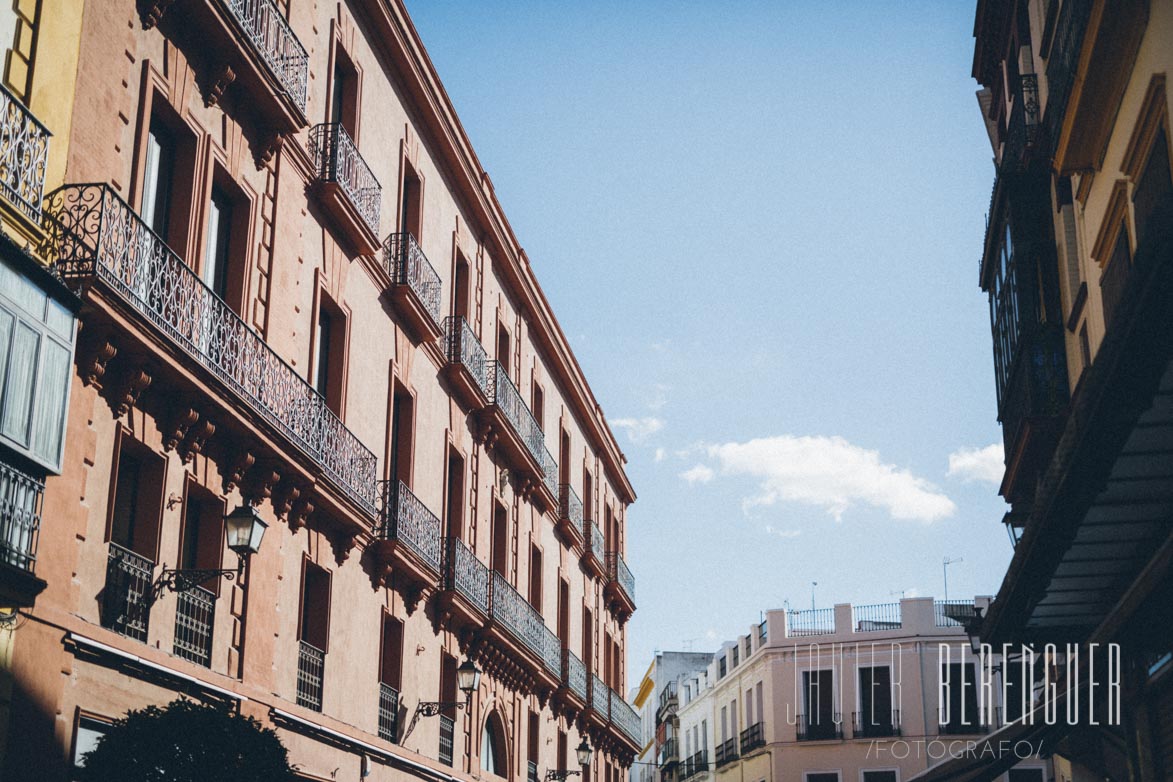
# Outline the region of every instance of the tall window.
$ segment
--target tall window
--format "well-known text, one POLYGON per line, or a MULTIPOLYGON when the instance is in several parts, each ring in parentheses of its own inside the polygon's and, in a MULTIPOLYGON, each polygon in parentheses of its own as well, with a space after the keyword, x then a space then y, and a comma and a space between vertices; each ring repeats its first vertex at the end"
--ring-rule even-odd
POLYGON ((531 605, 541 613, 543 609, 542 592, 543 572, 543 559, 541 551, 536 545, 531 545, 529 598, 531 605))
POLYGON ((592 521, 598 521, 594 518, 593 505, 593 480, 590 471, 584 467, 583 474, 583 499, 584 519, 592 521))
POLYGON ((835 720, 833 678, 833 671, 829 669, 803 671, 803 693, 806 711, 804 728, 807 738, 835 738, 837 731, 835 720))
POLYGON ((357 71, 341 47, 336 47, 334 67, 331 82, 330 122, 340 124, 352 139, 357 139, 358 97, 358 76, 357 71))
POLYGON ((453 288, 453 313, 457 318, 469 319, 469 265, 464 256, 458 254, 455 269, 453 288))
POLYGON ((405 163, 405 167, 402 184, 402 193, 399 218, 399 232, 413 235, 418 241, 422 240, 421 233, 422 226, 421 211, 422 182, 418 175, 410 165, 405 163))
POLYGON ((1138 248, 1144 243, 1152 223, 1152 219, 1161 204, 1173 201, 1173 179, 1171 175, 1167 138, 1164 127, 1160 127, 1154 139, 1149 158, 1135 186, 1133 196, 1135 220, 1138 248))
POLYGON ((509 525, 507 510, 499 504, 494 506, 492 529, 492 540, 491 561, 492 569, 507 579, 508 575, 508 546, 509 542, 508 529, 509 525))
POLYGON ((229 258, 232 218, 232 203, 226 194, 218 188, 213 188, 209 206, 206 245, 203 270, 201 276, 205 284, 218 296, 225 301, 229 300, 228 282, 229 258))
POLYGON ((583 616, 582 641, 582 658, 586 668, 589 671, 594 672, 594 667, 592 651, 593 631, 593 622, 592 613, 589 608, 584 607, 583 616))
POLYGON ((147 138, 143 174, 143 188, 140 211, 142 218, 153 231, 161 237, 167 240, 170 218, 170 209, 174 175, 176 151, 174 138, 170 131, 160 122, 156 120, 151 123, 147 138))
POLYGON ((543 431, 545 430, 544 413, 544 393, 540 385, 534 382, 532 393, 532 412, 539 428, 543 431))
POLYGON ((977 729, 980 722, 978 710, 977 685, 974 666, 968 663, 943 663, 941 669, 941 691, 939 701, 942 705, 938 723, 942 733, 951 734, 971 732, 977 729))
MULTIPOLYGON (((401 481, 410 488, 412 484, 412 464, 414 429, 414 401, 407 389, 395 381, 392 392, 390 467, 390 478, 401 481)), ((461 465, 461 477, 463 471, 461 465)))
POLYGON ((486 720, 481 737, 481 769, 499 777, 508 777, 508 766, 506 756, 504 733, 499 720, 495 714, 491 714, 486 720))
POLYGON ((569 583, 565 580, 560 578, 559 584, 558 621, 557 620, 558 636, 562 645, 568 647, 569 643, 570 604, 569 591, 569 583))
POLYGON ((324 652, 328 645, 330 601, 330 574, 324 569, 307 561, 304 566, 301 598, 299 632, 299 639, 324 652))
POLYGON ((462 538, 464 491, 463 493, 464 477, 464 461, 461 455, 454 449, 450 447, 448 454, 447 478, 445 507, 446 515, 447 536, 458 539, 462 538))
MULTIPOLYGON (((223 500, 193 483, 189 483, 183 518, 179 566, 184 569, 216 569, 221 567, 224 538, 224 519, 225 506, 223 500)), ((214 580, 203 585, 214 593, 218 593, 220 581, 214 580)))
POLYGON ((563 428, 560 435, 559 454, 559 482, 565 484, 570 483, 570 434, 563 428))
POLYGON ((893 710, 890 668, 886 666, 859 667, 859 689, 860 715, 858 723, 864 736, 889 735, 893 726, 893 710))
POLYGON ((114 478, 114 487, 110 527, 110 541, 153 562, 156 558, 163 499, 165 460, 125 434, 120 439, 114 478))
POLYGON ((383 613, 380 655, 379 682, 389 686, 398 692, 401 687, 403 629, 403 623, 394 617, 383 613))
POLYGON ((497 351, 496 356, 497 360, 501 365, 507 376, 511 376, 510 337, 508 330, 500 323, 498 323, 497 336, 497 351))

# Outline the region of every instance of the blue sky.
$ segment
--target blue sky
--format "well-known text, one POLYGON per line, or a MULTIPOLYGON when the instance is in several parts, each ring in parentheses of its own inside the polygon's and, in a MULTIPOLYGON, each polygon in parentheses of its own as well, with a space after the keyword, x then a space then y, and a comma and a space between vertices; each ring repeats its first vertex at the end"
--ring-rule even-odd
POLYGON ((889 602, 905 594, 942 596, 942 558, 964 558, 949 568, 950 598, 995 593, 1011 554, 995 482, 1001 464, 987 310, 976 272, 994 170, 971 80, 973 3, 838 3, 640 1, 562 3, 534 0, 407 0, 413 19, 518 235, 627 456, 639 499, 628 513, 628 558, 636 574, 638 611, 629 624, 629 679, 634 685, 655 649, 709 650, 746 629, 767 608, 810 605, 813 580, 818 604, 889 602))

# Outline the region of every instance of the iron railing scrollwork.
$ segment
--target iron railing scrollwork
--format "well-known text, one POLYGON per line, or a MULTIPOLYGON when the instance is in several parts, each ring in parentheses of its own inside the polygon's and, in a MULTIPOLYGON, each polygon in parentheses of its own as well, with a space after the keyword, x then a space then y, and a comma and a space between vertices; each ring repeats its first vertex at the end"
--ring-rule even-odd
POLYGON ((1019 78, 1019 83, 1013 97, 1014 102, 1008 120, 1006 138, 1001 161, 1003 170, 1013 171, 1018 170, 1024 164, 1026 153, 1034 147, 1039 135, 1039 112, 1038 77, 1034 74, 1022 74, 1019 78))
POLYGON ((97 278, 111 288, 119 297, 222 382, 317 465, 336 486, 373 516, 377 504, 376 458, 327 406, 326 400, 291 367, 175 254, 107 184, 66 185, 47 196, 45 221, 50 253, 67 282, 77 287, 97 278))
POLYGON ((562 648, 563 660, 562 681, 568 689, 586 703, 588 693, 586 668, 584 663, 572 652, 567 648, 562 648))
POLYGON ((582 501, 572 487, 568 484, 561 484, 559 495, 560 504, 559 517, 570 522, 580 536, 585 536, 582 501))
POLYGON ((610 691, 598 676, 592 673, 589 677, 590 691, 590 706, 597 716, 603 721, 609 721, 611 717, 610 710, 611 703, 610 696, 610 691))
POLYGON ((177 593, 175 632, 173 642, 173 652, 178 656, 205 667, 211 667, 212 647, 216 596, 209 590, 200 586, 192 586, 191 588, 177 593))
POLYGON ((0 462, 0 562, 31 572, 34 570, 40 525, 44 486, 43 480, 27 474, 6 463, 0 462))
MULTIPOLYGON (((504 366, 498 361, 493 361, 491 377, 492 382, 490 399, 508 422, 534 460, 545 473, 549 464, 553 460, 545 446, 545 435, 510 378, 504 366)), ((551 471, 556 475, 556 467, 551 471)))
POLYGON ((139 554, 111 541, 108 553, 107 574, 103 594, 101 622, 103 626, 145 643, 148 637, 150 607, 154 562, 139 554))
POLYGON ((594 521, 590 521, 586 526, 588 533, 586 544, 587 550, 601 563, 605 561, 605 540, 599 527, 594 521))
POLYGON ((393 479, 380 482, 381 490, 380 526, 378 532, 381 538, 398 541, 405 545, 417 555, 435 572, 440 573, 441 553, 440 521, 414 494, 401 480, 393 479))
POLYGON ((378 713, 378 734, 384 741, 397 742, 399 699, 398 690, 385 682, 380 682, 378 713))
POLYGON ((322 701, 324 674, 324 651, 303 640, 299 640, 296 700, 297 704, 315 711, 322 711, 322 701))
POLYGON ((221 0, 262 59, 296 107, 304 114, 306 105, 308 66, 308 54, 273 1, 269 0, 221 0))
POLYGON ((393 284, 407 286, 423 304, 430 318, 438 327, 441 323, 441 305, 442 283, 438 273, 430 263, 416 239, 410 232, 391 233, 383 243, 383 264, 391 279, 393 284))
POLYGON ((622 556, 617 552, 607 552, 607 565, 609 578, 618 583, 629 599, 635 601, 635 581, 634 576, 626 564, 622 556))
POLYGON ((619 693, 611 689, 610 694, 611 701, 610 705, 611 721, 630 739, 637 744, 642 744, 642 732, 640 719, 638 714, 619 693))
POLYGON ((494 571, 492 575, 490 599, 490 618, 503 627, 537 657, 546 669, 556 677, 561 674, 561 645, 556 635, 546 627, 542 615, 519 594, 500 573, 494 571))
POLYGON ((459 538, 447 538, 445 542, 445 559, 443 567, 445 589, 458 593, 475 606, 482 615, 488 616, 490 603, 489 569, 459 538))
POLYGON ((472 378, 478 389, 488 398, 490 397, 489 362, 486 352, 467 321, 463 317, 449 316, 445 319, 444 329, 445 333, 445 354, 447 362, 463 366, 472 378))
POLYGON ((48 160, 50 132, 13 94, 0 84, 0 189, 8 200, 22 213, 35 222, 40 222, 44 183, 48 160))
POLYGON ((357 146, 345 128, 341 123, 323 123, 312 128, 310 134, 310 152, 320 180, 337 184, 345 194, 368 228, 376 235, 379 230, 381 203, 381 186, 368 165, 359 153, 357 146))

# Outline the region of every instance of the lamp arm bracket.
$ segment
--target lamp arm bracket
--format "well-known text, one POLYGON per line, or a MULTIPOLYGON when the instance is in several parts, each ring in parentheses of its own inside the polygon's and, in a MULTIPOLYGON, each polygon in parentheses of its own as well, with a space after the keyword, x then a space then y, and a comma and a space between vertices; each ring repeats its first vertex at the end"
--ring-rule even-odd
POLYGON ((437 716, 446 710, 466 708, 471 700, 471 692, 465 701, 445 702, 441 701, 431 702, 420 701, 417 705, 407 730, 397 743, 403 744, 411 734, 420 718, 437 716))
POLYGON ((225 569, 170 569, 165 566, 152 584, 150 600, 152 604, 167 590, 177 593, 189 592, 196 587, 218 578, 224 578, 229 581, 234 580, 239 573, 239 568, 225 569))

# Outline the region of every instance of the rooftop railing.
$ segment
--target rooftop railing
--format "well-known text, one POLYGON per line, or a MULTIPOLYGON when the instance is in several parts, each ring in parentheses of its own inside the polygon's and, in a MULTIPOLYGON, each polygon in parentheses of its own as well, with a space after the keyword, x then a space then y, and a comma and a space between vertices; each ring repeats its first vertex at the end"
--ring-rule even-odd
POLYGON ((295 105, 304 114, 306 101, 308 68, 308 54, 272 0, 219 0, 226 7, 252 45, 295 105))
POLYGON ((815 609, 791 611, 787 613, 787 635, 791 637, 799 637, 831 634, 835 633, 834 609, 829 607, 824 609, 815 609))
POLYGON ((350 201, 355 210, 372 233, 377 234, 379 230, 381 203, 381 186, 372 171, 359 152, 357 146, 343 125, 337 122, 319 124, 310 130, 310 150, 319 180, 337 184, 350 201))
POLYGON ((384 539, 400 541, 434 571, 440 572, 441 552, 440 521, 412 492, 402 481, 396 480, 380 481, 382 502, 378 535, 384 539))
POLYGON ((901 607, 899 603, 887 603, 870 605, 852 606, 854 632, 867 632, 900 629, 902 625, 901 612, 901 607))
POLYGON ((223 383, 255 412, 321 468, 329 480, 373 516, 377 501, 376 458, 327 406, 326 401, 180 259, 107 184, 81 184, 64 186, 48 196, 46 209, 53 258, 67 281, 75 286, 97 277, 130 306, 223 383))
POLYGON ((964 627, 966 623, 976 616, 976 611, 973 600, 945 600, 934 602, 934 623, 936 627, 964 627))
MULTIPOLYGON (((416 239, 410 232, 390 233, 383 245, 383 265, 395 285, 408 286, 423 305, 433 323, 438 326, 442 323, 441 308, 442 283, 439 275, 430 263, 416 239)), ((469 329, 471 342, 480 347, 469 329)), ((450 352, 448 360, 453 360, 450 352)), ((475 350, 472 343, 469 348, 475 350)), ((483 356, 483 347, 480 352, 483 356)))
POLYGON ((34 222, 40 222, 44 183, 47 165, 50 134, 46 127, 14 96, 0 84, 0 190, 17 209, 34 222))

